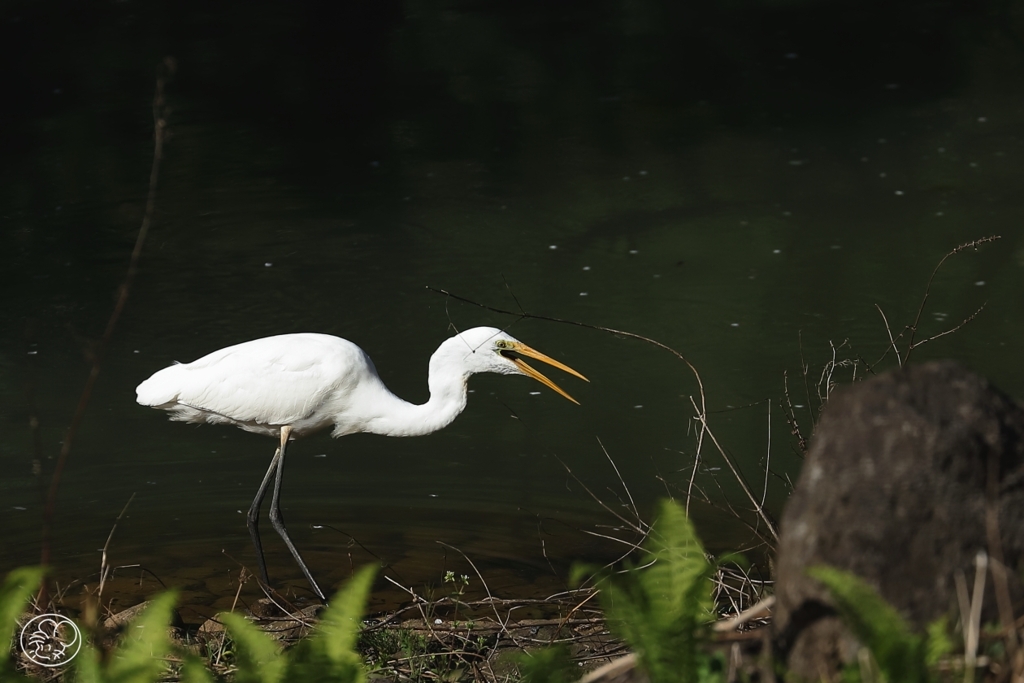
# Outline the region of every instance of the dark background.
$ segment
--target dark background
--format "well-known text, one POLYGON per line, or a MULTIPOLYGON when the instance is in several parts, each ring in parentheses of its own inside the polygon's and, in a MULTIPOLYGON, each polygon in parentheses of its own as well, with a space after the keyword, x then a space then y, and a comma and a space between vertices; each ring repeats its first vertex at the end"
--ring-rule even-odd
MULTIPOLYGON (((889 344, 877 303, 897 331, 913 319, 933 266, 954 246, 991 234, 1003 235, 997 244, 950 259, 935 282, 921 336, 945 330, 987 304, 971 326, 919 350, 917 358, 954 357, 1017 396, 1024 394, 1024 229, 1024 6, 1019 2, 572 2, 149 3, 131 2, 7 2, 0 7, 0 413, 1 568, 37 561, 42 497, 85 376, 84 351, 102 334, 142 218, 152 155, 152 99, 157 64, 170 55, 178 67, 167 88, 170 127, 153 226, 133 293, 112 344, 59 496, 55 564, 65 578, 89 578, 112 522, 133 492, 138 494, 116 537, 117 563, 142 562, 203 609, 233 595, 239 564, 253 564, 242 517, 273 449, 271 441, 222 427, 186 428, 134 404, 134 386, 160 367, 248 339, 281 332, 320 331, 348 337, 369 351, 389 388, 412 401, 425 401, 425 360, 453 326, 508 325, 512 319, 446 301, 424 287, 441 287, 490 304, 635 331, 683 350, 702 374, 717 433, 777 515, 801 464, 780 409, 785 373, 808 434, 820 368, 846 339, 838 357, 875 361, 889 344)), ((460 546, 510 595, 545 594, 562 586, 572 561, 613 559, 618 552, 580 531, 609 521, 562 467, 563 461, 606 499, 623 502, 619 483, 594 437, 601 438, 645 515, 662 495, 682 495, 694 465, 693 376, 663 352, 574 329, 526 322, 512 333, 591 377, 590 386, 561 382, 583 406, 502 378, 474 378, 469 408, 449 429, 421 440, 311 437, 295 446, 284 496, 290 529, 315 573, 333 588, 355 565, 382 557, 408 586, 436 582, 446 569, 467 570, 439 549, 438 540, 460 546), (328 524, 356 537, 371 554, 325 531, 328 524)), ((766 550, 745 525, 753 515, 711 457, 697 469, 710 501, 694 510, 700 533, 712 549, 766 550)), ((275 538, 266 542, 272 574, 303 592, 301 577, 275 538)))

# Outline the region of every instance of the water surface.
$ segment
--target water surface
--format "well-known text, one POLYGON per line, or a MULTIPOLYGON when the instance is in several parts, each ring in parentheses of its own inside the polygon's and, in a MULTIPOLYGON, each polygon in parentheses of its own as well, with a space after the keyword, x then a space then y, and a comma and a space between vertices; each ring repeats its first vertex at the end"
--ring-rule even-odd
MULTIPOLYGON (((781 409, 786 371, 802 428, 809 434, 820 367, 845 340, 838 357, 877 361, 889 344, 879 305, 895 330, 912 321, 934 264, 955 245, 996 233, 1003 241, 950 259, 935 280, 921 328, 926 338, 987 307, 965 330, 919 348, 915 358, 956 357, 1016 396, 1024 394, 1020 350, 1024 252, 1021 240, 1024 103, 1018 49, 977 15, 974 36, 947 31, 960 17, 950 8, 898 17, 875 37, 888 62, 825 40, 815 12, 761 6, 764 35, 726 11, 698 19, 736 43, 707 45, 703 62, 677 45, 692 33, 666 5, 646 3, 649 15, 546 14, 537 8, 441 8, 409 2, 368 17, 338 46, 312 13, 260 6, 248 19, 186 11, 169 18, 125 7, 94 19, 107 33, 84 40, 84 63, 32 61, 30 95, 5 138, 3 233, 5 259, 0 363, 3 569, 38 560, 43 492, 87 372, 82 350, 102 333, 141 218, 149 161, 148 102, 157 52, 176 55, 180 70, 169 91, 173 135, 162 170, 156 217, 127 310, 116 332, 60 488, 53 558, 60 580, 91 579, 113 520, 135 494, 109 550, 114 564, 135 566, 114 589, 127 600, 162 583, 182 586, 189 619, 231 603, 240 567, 256 568, 243 517, 274 450, 273 440, 225 427, 175 424, 134 402, 134 387, 155 370, 241 341, 286 332, 315 331, 344 336, 365 348, 391 390, 412 402, 426 401, 426 359, 453 330, 493 324, 586 374, 592 383, 551 375, 581 403, 578 407, 525 378, 474 376, 468 410, 443 432, 417 439, 312 436, 291 446, 283 502, 290 530, 321 584, 332 588, 365 562, 382 562, 396 580, 422 591, 439 585, 446 569, 472 574, 471 591, 483 591, 463 552, 503 598, 560 591, 573 560, 613 560, 621 548, 597 536, 620 524, 583 487, 620 512, 631 498, 646 518, 659 496, 684 496, 694 461, 693 374, 664 349, 584 328, 502 315, 445 298, 427 287, 444 289, 490 306, 606 326, 651 337, 684 353, 701 374, 715 433, 776 516, 801 463, 781 409), (918 35, 931 36, 932 62, 917 59, 918 35), (43 476, 31 471, 35 452, 43 456, 43 476), (144 46, 130 36, 161 35, 144 46)), ((708 547, 763 552, 750 509, 723 462, 709 451, 696 481, 711 503, 694 503, 694 515, 708 547)), ((283 546, 265 523, 270 574, 302 596, 307 588, 283 546)), ((7 19, 32 33, 42 19, 27 12, 7 19)), ((869 10, 847 20, 874 26, 869 10)))

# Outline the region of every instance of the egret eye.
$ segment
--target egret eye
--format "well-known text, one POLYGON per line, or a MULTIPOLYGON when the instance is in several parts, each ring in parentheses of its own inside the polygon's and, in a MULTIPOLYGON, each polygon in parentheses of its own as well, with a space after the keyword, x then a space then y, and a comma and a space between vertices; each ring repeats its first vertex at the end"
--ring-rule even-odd
POLYGON ((495 340, 495 349, 498 354, 504 358, 511 360, 515 358, 514 353, 514 347, 513 343, 507 340, 495 340))

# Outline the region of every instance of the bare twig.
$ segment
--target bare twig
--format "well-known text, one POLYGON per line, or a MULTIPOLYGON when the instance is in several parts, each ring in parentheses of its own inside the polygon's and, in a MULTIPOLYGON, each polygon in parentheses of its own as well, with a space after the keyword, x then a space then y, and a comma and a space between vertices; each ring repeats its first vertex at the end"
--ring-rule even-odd
POLYGON ((384 575, 385 580, 407 593, 412 597, 415 603, 422 602, 426 602, 426 600, 422 598, 411 589, 402 585, 390 577, 386 575, 384 575))
POLYGON ((837 360, 838 349, 839 350, 849 346, 849 339, 842 342, 838 347, 830 340, 829 344, 832 351, 832 358, 823 366, 821 375, 817 386, 819 402, 819 414, 829 399, 836 385, 834 379, 834 375, 837 368, 850 366, 851 364, 855 369, 857 361, 853 361, 848 359, 841 360, 837 360))
POLYGON ((642 528, 647 525, 643 523, 630 491, 626 483, 622 477, 614 461, 598 436, 597 440, 602 450, 612 467, 629 501, 631 510, 637 521, 637 527, 642 528))
MULTIPOLYGON (((778 535, 776 527, 756 498, 737 467, 710 430, 707 420, 706 396, 702 380, 695 366, 680 352, 660 342, 636 333, 565 319, 528 313, 522 310, 517 312, 489 306, 467 298, 456 295, 446 290, 428 286, 427 289, 459 301, 500 314, 514 316, 520 319, 533 319, 566 324, 601 331, 618 336, 643 341, 669 352, 685 363, 696 380, 700 399, 698 403, 691 395, 690 399, 696 413, 695 418, 701 425, 701 434, 698 444, 698 462, 700 457, 700 446, 703 442, 703 435, 707 434, 750 500, 759 517, 767 526, 772 536, 777 539, 778 535)), ((689 502, 697 465, 696 461, 688 489, 687 502, 689 502)), ((625 523, 622 517, 605 506, 614 515, 625 523)), ((588 490, 596 500, 601 501, 588 490)), ((582 483, 577 477, 576 482, 582 483)))
MULTIPOLYGON (((974 657, 976 653, 971 647, 971 640, 969 627, 971 610, 971 603, 968 593, 966 576, 962 569, 958 568, 954 574, 954 579, 960 618, 960 628, 964 641, 964 649, 965 669, 973 670, 974 657)), ((973 673, 965 675, 965 683, 969 683, 973 678, 973 673)))
MULTIPOLYGON (((154 150, 146 205, 140 229, 130 258, 126 276, 119 289, 114 308, 102 336, 90 353, 92 363, 90 371, 69 427, 65 435, 51 481, 44 510, 41 556, 40 563, 46 565, 50 563, 52 531, 57 493, 62 474, 100 371, 101 361, 125 305, 138 270, 138 264, 145 241, 152 222, 155 209, 157 184, 163 156, 163 146, 168 134, 167 125, 167 109, 164 96, 165 84, 176 68, 172 58, 166 57, 159 66, 155 94, 152 107, 154 122, 154 150)), ((40 591, 46 592, 45 581, 40 591)))
POLYGON ((133 493, 115 520, 112 526, 102 550, 101 558, 100 579, 97 595, 97 600, 101 599, 104 588, 110 569, 107 562, 107 553, 118 523, 122 518, 133 500, 136 494, 133 493))
POLYGON ((646 342, 671 353, 684 362, 690 370, 694 376, 699 388, 701 411, 706 410, 706 404, 703 383, 697 370, 683 354, 662 343, 639 334, 581 322, 559 318, 528 313, 524 311, 516 312, 485 305, 467 298, 456 295, 446 290, 428 286, 427 289, 453 299, 497 313, 514 316, 523 319, 534 319, 571 325, 591 329, 646 342))
POLYGON ((507 624, 510 618, 503 620, 497 610, 493 603, 493 596, 486 581, 473 561, 462 551, 456 547, 441 541, 437 541, 438 544, 457 552, 468 562, 481 582, 487 595, 488 600, 491 601, 496 620, 515 643, 515 640, 507 630, 507 624))
POLYGON ((582 480, 578 478, 570 467, 556 455, 554 457, 559 460, 565 470, 587 493, 591 498, 605 509, 609 513, 625 525, 630 527, 634 527, 633 523, 629 520, 622 516, 609 506, 598 496, 591 491, 582 480))
POLYGON ((965 666, 968 670, 968 680, 973 680, 974 669, 976 665, 978 645, 980 640, 981 626, 980 624, 985 582, 988 569, 988 555, 983 550, 979 550, 975 559, 975 578, 973 592, 969 607, 968 620, 963 626, 965 641, 965 666))
POLYGON ((694 489, 696 476, 701 460, 701 456, 704 437, 707 431, 706 426, 704 422, 700 422, 700 427, 697 439, 697 445, 694 457, 694 462, 689 481, 687 486, 685 508, 686 515, 689 516, 693 487, 694 489))
POLYGON ((902 367, 903 362, 898 348, 886 316, 880 306, 876 302, 875 306, 882 318, 890 341, 890 346, 895 352, 899 367, 902 367))
POLYGON ((788 371, 784 371, 784 394, 786 405, 786 420, 791 430, 791 434, 797 438, 799 451, 801 456, 807 455, 807 441, 800 429, 798 421, 796 417, 789 391, 788 382, 788 371))
POLYGON ((954 327, 917 342, 912 345, 908 351, 915 349, 929 342, 955 332, 959 330, 966 325, 971 322, 983 311, 987 304, 983 303, 978 309, 966 318, 959 324, 954 327))
POLYGON ((771 399, 769 398, 767 402, 767 443, 765 469, 765 475, 761 500, 759 504, 763 507, 765 503, 767 495, 768 479, 770 468, 771 446, 771 399))
POLYGON ((990 566, 1000 622, 1005 638, 1008 658, 1013 666, 1019 666, 1018 657, 1019 644, 1014 623, 1013 609, 999 528, 1000 496, 1000 482, 999 478, 1000 457, 989 453, 987 466, 986 531, 990 566))
POLYGON ((982 244, 995 241, 1002 238, 998 235, 993 235, 988 237, 980 238, 958 246, 946 254, 934 268, 927 282, 923 296, 913 323, 909 328, 910 334, 906 352, 902 359, 901 365, 909 359, 910 354, 915 347, 914 340, 922 316, 926 306, 927 301, 930 295, 930 288, 936 274, 946 260, 950 257, 960 252, 969 248, 976 248, 982 244))
POLYGON ((771 614, 775 603, 775 596, 773 595, 764 598, 751 607, 726 620, 715 622, 712 628, 717 632, 723 632, 732 631, 744 624, 754 619, 762 618, 771 614))
MULTIPOLYGON (((778 534, 775 523, 769 518, 762 505, 759 504, 757 499, 751 490, 747 482, 726 451, 717 440, 713 433, 707 425, 706 416, 700 413, 696 418, 701 421, 702 425, 708 429, 708 435, 715 446, 717 451, 724 460, 744 492, 754 507, 754 510, 765 524, 774 539, 778 540, 778 534)), ((696 410, 697 405, 693 404, 696 410)))
POLYGON ((581 679, 579 683, 598 683, 603 681, 622 680, 632 680, 633 676, 629 674, 636 667, 637 659, 635 653, 630 653, 601 666, 590 672, 581 679))
MULTIPOLYGON (((928 301, 935 276, 948 258, 969 248, 976 248, 980 245, 1000 239, 997 234, 959 245, 944 255, 936 265, 929 278, 912 324, 906 326, 895 336, 886 315, 879 304, 874 304, 883 321, 888 340, 885 350, 874 363, 868 363, 859 356, 854 360, 837 361, 837 349, 849 343, 845 341, 837 348, 831 341, 832 359, 824 365, 818 384, 819 414, 834 388, 833 375, 837 367, 853 365, 853 381, 857 380, 857 370, 861 363, 868 373, 874 374, 874 368, 893 351, 900 369, 907 363, 913 350, 922 345, 958 331, 977 317, 985 307, 985 303, 957 325, 919 341, 915 340, 928 301), (901 352, 901 342, 905 339, 905 346, 901 352)), ((789 395, 788 379, 784 373, 784 390, 787 407, 786 418, 793 434, 797 437, 800 451, 806 453, 806 441, 801 433, 789 395)), ((807 366, 803 357, 802 335, 800 335, 800 358, 808 399, 811 395, 807 386, 807 366)), ((816 419, 812 410, 812 420, 816 419)))
MULTIPOLYGON (((234 612, 238 602, 242 588, 251 574, 244 565, 239 571, 238 586, 229 612, 234 612)), ((221 632, 217 652, 212 664, 219 665, 222 656, 224 652, 224 648, 228 633, 226 629, 221 632)))
POLYGON ((804 350, 802 340, 802 330, 798 330, 798 339, 801 369, 807 403, 807 410, 811 418, 812 428, 817 422, 817 417, 814 412, 812 405, 808 379, 809 365, 805 360, 804 355, 804 350))

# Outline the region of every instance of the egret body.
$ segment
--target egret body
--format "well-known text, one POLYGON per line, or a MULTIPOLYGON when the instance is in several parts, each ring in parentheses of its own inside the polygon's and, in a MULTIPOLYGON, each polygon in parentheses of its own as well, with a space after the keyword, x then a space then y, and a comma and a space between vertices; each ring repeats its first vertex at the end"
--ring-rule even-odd
POLYGON ((487 372, 532 377, 575 403, 571 396, 521 359, 528 356, 586 380, 583 375, 535 350, 496 328, 482 327, 467 330, 444 341, 430 358, 428 376, 429 400, 421 406, 404 401, 386 389, 368 355, 354 343, 331 335, 309 333, 272 336, 226 347, 190 363, 173 365, 157 372, 137 387, 137 403, 169 411, 171 420, 198 423, 231 424, 245 430, 278 438, 280 443, 248 513, 247 524, 256 550, 263 581, 269 583, 258 527, 260 507, 272 477, 275 481, 269 517, 318 597, 326 599, 288 535, 278 504, 287 440, 333 426, 332 437, 361 432, 392 436, 415 436, 428 434, 448 426, 467 405, 467 381, 472 374, 487 372))

